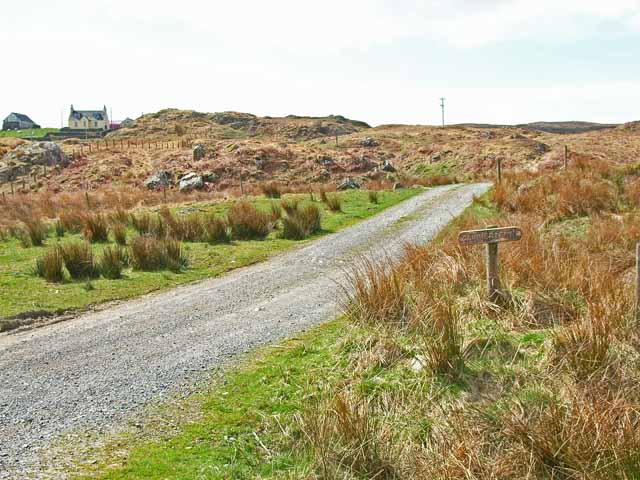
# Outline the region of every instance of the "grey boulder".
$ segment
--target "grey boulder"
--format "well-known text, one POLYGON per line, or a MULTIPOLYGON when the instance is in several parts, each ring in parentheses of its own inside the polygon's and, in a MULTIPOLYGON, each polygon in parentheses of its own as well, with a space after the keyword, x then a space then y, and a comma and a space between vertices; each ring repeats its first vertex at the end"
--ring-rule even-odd
POLYGON ((163 186, 167 186, 171 185, 172 179, 172 174, 168 171, 159 171, 147 179, 144 183, 145 187, 149 189, 157 189, 163 186))
POLYGON ((353 179, 351 178, 346 178, 337 188, 338 191, 342 191, 352 189, 358 189, 361 187, 360 184, 353 179))
POLYGON ((179 182, 179 191, 183 192, 201 189, 204 187, 204 181, 202 177, 193 172, 190 172, 181 178, 179 182))

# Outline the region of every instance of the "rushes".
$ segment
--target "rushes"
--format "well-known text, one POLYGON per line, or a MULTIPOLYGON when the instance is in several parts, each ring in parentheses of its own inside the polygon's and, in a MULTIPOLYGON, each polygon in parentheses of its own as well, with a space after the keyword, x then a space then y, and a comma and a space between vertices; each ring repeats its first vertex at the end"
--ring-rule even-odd
POLYGON ((73 280, 95 278, 99 276, 99 270, 95 262, 91 246, 88 242, 74 241, 61 245, 60 250, 65 266, 73 280))
POLYGON ((332 212, 342 212, 342 201, 339 194, 327 195, 323 190, 324 196, 323 201, 332 212))
POLYGON ((103 251, 100 262, 100 271, 103 277, 109 279, 120 279, 122 276, 122 272, 127 260, 126 252, 123 248, 116 246, 106 246, 103 251))
POLYGON ((211 244, 226 243, 230 243, 231 239, 229 231, 229 227, 226 221, 211 214, 212 215, 205 216, 203 220, 203 229, 206 242, 211 244))
POLYGON ((181 243, 174 240, 159 240, 152 237, 140 236, 134 239, 131 243, 131 262, 135 270, 148 271, 155 271, 167 269, 176 272, 178 272, 187 266, 188 262, 186 257, 183 253, 181 243))
POLYGON ((42 246, 47 236, 48 228, 46 224, 34 216, 25 216, 22 220, 24 227, 23 235, 21 239, 23 246, 28 247, 29 245, 34 246, 42 246))
POLYGON ((84 220, 84 224, 83 235, 86 240, 92 243, 103 242, 108 242, 108 232, 109 230, 107 216, 100 214, 94 214, 92 215, 87 215, 84 220))
POLYGON ((37 276, 41 277, 50 282, 61 282, 64 280, 63 259, 59 247, 53 247, 44 253, 44 255, 37 259, 36 262, 35 272, 37 276))
POLYGON ((273 228, 273 223, 271 215, 267 213, 259 211, 255 206, 245 201, 238 201, 230 209, 228 213, 228 222, 230 226, 233 238, 240 240, 263 239, 270 233, 273 228))
POLYGON ((283 238, 297 240, 301 240, 316 232, 320 231, 321 227, 321 216, 320 211, 315 204, 299 205, 296 203, 295 209, 290 206, 287 208, 283 207, 287 212, 287 216, 282 219, 283 229, 282 234, 283 238))
POLYGON ((271 182, 261 185, 261 189, 264 195, 269 198, 280 198, 282 194, 282 190, 279 184, 275 182, 271 182))

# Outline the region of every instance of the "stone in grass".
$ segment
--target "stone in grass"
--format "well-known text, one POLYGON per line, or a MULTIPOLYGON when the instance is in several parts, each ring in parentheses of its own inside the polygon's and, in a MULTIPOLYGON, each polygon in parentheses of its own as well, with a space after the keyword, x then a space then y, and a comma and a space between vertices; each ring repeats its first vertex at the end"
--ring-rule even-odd
POLYGON ((172 181, 172 176, 171 172, 167 171, 159 171, 154 174, 145 181, 144 184, 146 188, 153 190, 157 189, 163 186, 167 186, 171 185, 172 181))
POLYGON ((394 172, 397 170, 396 169, 390 161, 386 160, 385 159, 381 168, 383 171, 390 172, 394 172))
POLYGON ((202 177, 193 172, 190 172, 181 178, 179 182, 179 189, 181 192, 185 192, 202 189, 204 186, 204 182, 202 177))
POLYGON ((352 178, 346 178, 337 188, 338 191, 342 191, 352 189, 360 189, 361 185, 352 178))

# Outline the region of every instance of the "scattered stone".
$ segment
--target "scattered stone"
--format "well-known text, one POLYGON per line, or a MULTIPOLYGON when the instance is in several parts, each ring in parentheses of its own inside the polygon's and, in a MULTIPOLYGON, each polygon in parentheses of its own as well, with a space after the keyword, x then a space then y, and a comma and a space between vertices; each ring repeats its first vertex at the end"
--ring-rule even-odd
POLYGON ((323 155, 317 159, 317 163, 323 166, 330 166, 334 164, 334 161, 332 157, 328 155, 323 155))
POLYGON ((394 172, 397 170, 396 169, 390 161, 386 160, 384 160, 381 170, 388 172, 394 172))
POLYGON ((207 172, 209 173, 204 173, 202 176, 203 181, 206 183, 213 183, 219 179, 217 178, 219 178, 217 174, 212 172, 207 172))
POLYGON ((537 153, 542 154, 546 153, 551 150, 549 146, 541 142, 536 142, 534 146, 534 149, 537 153))
POLYGON ((144 183, 145 187, 152 190, 157 189, 163 186, 167 186, 171 185, 172 181, 172 176, 171 172, 167 171, 159 171, 147 179, 144 183))
POLYGON ((18 162, 31 165, 62 166, 68 166, 69 160, 57 143, 43 141, 41 142, 30 142, 19 145, 9 152, 4 155, 2 162, 7 164, 12 161, 18 162))
POLYGON ((435 154, 431 156, 430 163, 434 163, 439 162, 442 158, 441 154, 435 154))
POLYGON ((179 182, 179 191, 184 192, 201 189, 204 187, 204 182, 202 177, 193 172, 190 172, 181 178, 179 182))
POLYGON ((337 188, 338 191, 342 191, 350 189, 360 189, 361 185, 352 178, 346 178, 337 188))
POLYGON ((329 170, 326 169, 322 169, 319 173, 319 177, 324 179, 329 178, 331 174, 329 170))
POLYGON ((369 147, 367 148, 375 147, 379 144, 371 137, 365 137, 360 142, 363 147, 369 147))
POLYGON ((203 145, 199 144, 198 144, 194 146, 193 151, 193 160, 196 161, 203 159, 205 155, 205 149, 203 145))
POLYGON ((254 162, 257 168, 261 170, 263 169, 266 163, 266 160, 263 159, 259 157, 255 159, 254 162))

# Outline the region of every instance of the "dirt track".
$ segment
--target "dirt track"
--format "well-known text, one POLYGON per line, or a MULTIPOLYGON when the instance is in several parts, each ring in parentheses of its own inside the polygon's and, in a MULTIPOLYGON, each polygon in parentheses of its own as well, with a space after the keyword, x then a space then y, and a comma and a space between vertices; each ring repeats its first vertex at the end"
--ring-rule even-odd
POLYGON ((488 184, 438 187, 413 198, 353 227, 321 239, 301 249, 280 255, 264 263, 238 270, 224 276, 122 304, 110 309, 84 315, 72 320, 28 332, 0 336, 0 478, 19 478, 37 464, 38 451, 61 434, 80 428, 117 426, 147 404, 198 378, 200 372, 220 366, 236 355, 264 343, 279 339, 334 317, 338 312, 337 307, 344 270, 355 256, 364 253, 398 255, 404 242, 425 242, 470 203, 473 196, 486 191, 488 184))

